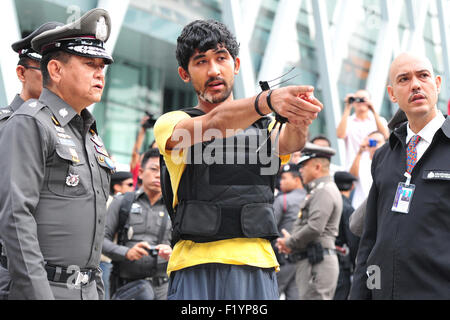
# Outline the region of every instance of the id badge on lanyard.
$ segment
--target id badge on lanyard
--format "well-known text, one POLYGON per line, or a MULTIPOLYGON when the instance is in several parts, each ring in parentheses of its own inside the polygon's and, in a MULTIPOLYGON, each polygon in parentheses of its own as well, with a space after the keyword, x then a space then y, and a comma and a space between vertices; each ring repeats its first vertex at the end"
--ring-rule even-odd
POLYGON ((394 202, 391 210, 398 213, 407 214, 409 213, 410 206, 415 190, 415 185, 411 184, 411 175, 406 171, 405 176, 408 180, 404 183, 399 183, 394 200, 394 202))

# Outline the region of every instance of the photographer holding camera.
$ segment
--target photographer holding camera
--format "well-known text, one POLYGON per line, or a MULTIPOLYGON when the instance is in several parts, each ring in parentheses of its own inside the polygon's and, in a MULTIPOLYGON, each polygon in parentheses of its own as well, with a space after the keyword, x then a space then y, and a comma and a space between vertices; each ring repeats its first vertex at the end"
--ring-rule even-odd
MULTIPOLYGON (((141 120, 140 124, 141 126, 138 133, 135 143, 133 147, 131 159, 130 164, 130 171, 133 176, 133 183, 136 188, 140 187, 139 173, 140 165, 142 158, 143 154, 140 153, 141 148, 145 138, 147 130, 153 127, 156 121, 151 113, 145 111, 145 116, 141 120)), ((148 149, 153 148, 151 144, 148 149)))
POLYGON ((389 132, 386 119, 378 115, 371 101, 369 92, 365 90, 360 90, 355 93, 348 94, 345 99, 345 106, 341 121, 338 126, 336 131, 338 139, 344 139, 346 147, 346 158, 344 166, 345 170, 349 170, 358 151, 363 140, 372 132, 377 131, 381 132, 385 139, 389 137, 389 132), (354 110, 354 114, 350 115, 353 108, 354 110))
POLYGON ((357 209, 367 197, 369 193, 372 183, 371 167, 372 161, 375 151, 385 144, 386 140, 383 134, 378 131, 374 131, 367 136, 363 141, 349 171, 352 175, 358 179, 355 183, 355 189, 352 201, 352 206, 357 209))
POLYGON ((151 149, 144 154, 138 176, 142 179, 142 187, 134 192, 130 192, 116 197, 108 208, 107 218, 102 252, 113 260, 113 269, 111 277, 111 287, 112 299, 125 300, 131 299, 136 300, 145 300, 152 299, 163 300, 167 299, 168 281, 166 270, 168 261, 172 251, 169 245, 171 240, 171 222, 161 197, 159 156, 159 149, 151 149), (118 234, 118 244, 112 242, 116 233, 118 234))

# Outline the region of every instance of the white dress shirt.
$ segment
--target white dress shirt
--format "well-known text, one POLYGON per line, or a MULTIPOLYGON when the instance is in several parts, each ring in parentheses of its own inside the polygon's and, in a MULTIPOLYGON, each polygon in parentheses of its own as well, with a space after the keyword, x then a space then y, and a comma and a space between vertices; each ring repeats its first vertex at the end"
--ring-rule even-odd
POLYGON ((438 110, 437 114, 421 131, 416 134, 410 129, 409 122, 407 128, 407 133, 406 144, 408 144, 411 138, 415 135, 419 135, 421 138, 418 143, 416 147, 417 153, 417 162, 421 158, 426 151, 430 145, 436 133, 442 126, 445 121, 445 118, 440 110, 438 110))

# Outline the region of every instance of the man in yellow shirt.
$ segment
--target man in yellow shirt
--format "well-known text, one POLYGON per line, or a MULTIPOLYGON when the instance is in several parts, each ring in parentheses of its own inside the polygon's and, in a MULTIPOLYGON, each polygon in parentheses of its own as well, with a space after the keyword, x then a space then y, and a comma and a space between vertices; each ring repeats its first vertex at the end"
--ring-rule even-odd
POLYGON ((238 55, 239 47, 235 38, 222 23, 212 20, 198 20, 186 25, 178 39, 176 55, 179 64, 178 73, 185 83, 191 83, 198 96, 198 105, 194 108, 167 113, 160 117, 154 127, 155 138, 168 170, 173 193, 173 207, 176 213, 173 219, 173 237, 175 244, 168 268, 170 278, 168 299, 203 299, 207 300, 236 299, 279 299, 275 274, 278 264, 270 243, 278 234, 272 207, 274 182, 281 163, 289 160, 289 154, 299 150, 304 146, 308 127, 324 107, 313 95, 314 88, 307 86, 292 86, 263 92, 256 97, 234 100, 232 91, 235 77, 239 72, 240 62, 238 55), (264 116, 272 111, 290 121, 280 128, 272 118, 264 116))

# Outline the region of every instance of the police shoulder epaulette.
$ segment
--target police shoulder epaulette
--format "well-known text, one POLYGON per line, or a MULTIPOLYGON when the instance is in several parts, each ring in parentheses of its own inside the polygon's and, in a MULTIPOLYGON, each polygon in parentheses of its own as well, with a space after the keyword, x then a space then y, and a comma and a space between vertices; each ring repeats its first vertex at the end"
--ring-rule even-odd
POLYGON ((13 113, 13 111, 8 107, 4 108, 1 108, 0 111, 0 120, 6 119, 10 117, 13 113))
POLYGON ((35 116, 45 105, 36 99, 31 99, 27 101, 14 113, 24 115, 35 116))

